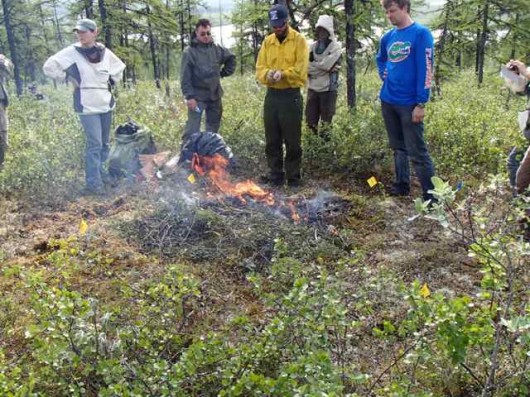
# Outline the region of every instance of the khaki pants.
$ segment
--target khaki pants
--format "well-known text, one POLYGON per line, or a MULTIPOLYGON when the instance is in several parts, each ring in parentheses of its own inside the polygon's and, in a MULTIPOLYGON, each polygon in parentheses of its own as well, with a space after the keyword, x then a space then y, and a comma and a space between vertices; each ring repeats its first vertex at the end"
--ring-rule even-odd
POLYGON ((0 167, 3 163, 5 158, 5 152, 7 151, 8 143, 8 127, 7 110, 4 104, 0 102, 0 167))

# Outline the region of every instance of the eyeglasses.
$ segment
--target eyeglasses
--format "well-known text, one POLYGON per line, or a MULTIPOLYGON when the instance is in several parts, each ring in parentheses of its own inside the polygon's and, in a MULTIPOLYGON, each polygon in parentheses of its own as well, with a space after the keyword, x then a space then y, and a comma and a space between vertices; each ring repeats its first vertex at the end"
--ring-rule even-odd
POLYGON ((286 26, 287 22, 285 22, 280 26, 273 26, 273 29, 276 30, 282 29, 286 26))
POLYGON ((209 31, 205 32, 201 32, 200 35, 201 37, 210 36, 211 36, 211 32, 209 31))

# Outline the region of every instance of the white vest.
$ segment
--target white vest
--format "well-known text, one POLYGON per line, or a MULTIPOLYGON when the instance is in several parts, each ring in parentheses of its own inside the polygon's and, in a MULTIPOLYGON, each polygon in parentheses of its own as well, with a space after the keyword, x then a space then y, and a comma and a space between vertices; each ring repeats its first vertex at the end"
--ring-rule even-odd
POLYGON ((121 80, 125 65, 110 49, 105 49, 103 57, 99 63, 90 63, 76 48, 75 44, 65 48, 49 58, 43 66, 43 70, 46 75, 55 79, 64 79, 68 69, 68 77, 73 78, 77 81, 78 85, 74 92, 74 107, 76 112, 82 114, 96 114, 105 113, 114 109, 115 104, 112 94, 109 90, 109 77, 116 81, 121 80))

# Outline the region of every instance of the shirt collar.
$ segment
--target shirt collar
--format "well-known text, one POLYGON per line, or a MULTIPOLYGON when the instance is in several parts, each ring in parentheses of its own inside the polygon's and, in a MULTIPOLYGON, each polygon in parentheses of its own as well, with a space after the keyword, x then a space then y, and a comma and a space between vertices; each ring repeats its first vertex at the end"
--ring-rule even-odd
POLYGON ((294 39, 295 31, 291 26, 288 26, 288 32, 286 37, 281 44, 280 42, 274 33, 271 33, 275 36, 274 37, 273 43, 276 45, 280 45, 286 42, 294 39))

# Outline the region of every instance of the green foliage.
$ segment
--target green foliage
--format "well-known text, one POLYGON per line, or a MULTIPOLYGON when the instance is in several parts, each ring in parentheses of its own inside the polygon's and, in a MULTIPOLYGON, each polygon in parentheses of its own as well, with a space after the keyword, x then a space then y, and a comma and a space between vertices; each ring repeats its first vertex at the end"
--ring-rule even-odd
MULTIPOLYGON (((383 205, 393 202, 348 194, 349 206, 342 208, 340 221, 332 225, 299 224, 262 212, 239 208, 235 216, 228 216, 226 206, 205 201, 190 207, 177 193, 180 187, 164 186, 136 211, 128 211, 141 199, 126 195, 129 206, 118 227, 130 245, 139 244, 151 263, 139 265, 115 247, 99 241, 98 231, 90 229, 86 236, 47 241, 43 253, 4 266, 0 278, 0 395, 46 395, 269 396, 366 395, 396 396, 477 395, 486 388, 499 395, 525 395, 528 391, 529 314, 528 309, 528 244, 522 240, 518 222, 523 221, 529 205, 522 199, 513 202, 502 175, 489 179, 488 173, 502 173, 503 156, 512 144, 520 142, 515 121, 516 103, 503 101, 497 82, 479 89, 471 82, 472 74, 465 74, 444 86, 444 96, 427 105, 426 136, 438 170, 433 193, 439 203, 417 203, 418 209, 428 219, 401 226, 410 230, 423 221, 428 233, 412 239, 439 239, 433 219, 462 241, 454 246, 469 251, 473 277, 479 277, 466 294, 449 284, 426 294, 422 281, 409 282, 418 275, 424 278, 424 259, 412 258, 413 277, 404 281, 405 269, 387 269, 387 256, 377 257, 382 246, 392 248, 384 226, 399 219, 386 220, 383 205), (465 188, 456 192, 455 181, 465 181, 465 188)), ((43 203, 63 203, 83 181, 83 136, 76 116, 71 109, 69 88, 48 91, 49 101, 14 100, 11 111, 11 145, 5 169, 0 175, 0 192, 43 203)), ((377 99, 379 80, 369 71, 360 82, 358 112, 348 112, 341 98, 330 142, 324 142, 304 131, 304 169, 308 176, 323 176, 318 182, 331 184, 343 177, 389 176, 391 160, 377 99)), ((249 75, 224 81, 226 95, 222 133, 239 160, 235 178, 253 177, 265 167, 261 114, 264 92, 249 75)), ((186 114, 176 85, 171 84, 172 96, 167 97, 145 84, 119 91, 116 124, 130 116, 153 131, 159 150, 178 152, 186 114)), ((28 232, 21 227, 2 230, 2 243, 14 234, 28 232)), ((14 259, 7 246, 2 248, 2 263, 14 259)), ((434 252, 431 266, 444 266, 438 252, 434 252)), ((116 231, 105 222, 105 234, 116 231)), ((465 266, 457 262, 451 270, 465 266)))
POLYGON ((511 58, 527 57, 525 44, 530 40, 530 21, 527 11, 527 5, 524 0, 508 1, 478 1, 449 0, 444 2, 440 14, 433 23, 433 28, 441 32, 436 55, 438 64, 436 74, 445 78, 453 76, 463 68, 476 66, 478 42, 483 29, 487 29, 486 43, 487 59, 486 65, 493 65, 504 64, 511 58))
POLYGON ((419 283, 415 283, 413 292, 408 297, 414 309, 405 323, 405 330, 416 332, 421 337, 420 356, 416 347, 416 358, 427 358, 427 365, 445 366, 444 360, 450 361, 452 366, 461 365, 472 378, 479 390, 494 390, 500 388, 508 392, 528 388, 529 379, 524 375, 529 347, 525 334, 529 319, 525 295, 527 275, 527 266, 530 244, 520 238, 519 222, 521 213, 517 201, 513 207, 493 204, 492 196, 502 194, 502 185, 494 178, 488 186, 481 186, 476 195, 465 198, 462 202, 455 203, 456 191, 438 178, 433 178, 434 187, 433 196, 439 200, 429 208, 419 205, 419 209, 465 240, 469 247, 469 256, 478 260, 482 271, 481 291, 475 299, 465 296, 450 300, 438 294, 428 297, 421 293, 419 283), (505 376, 502 386, 495 384, 495 374, 501 365, 509 375, 505 376))
POLYGON ((6 168, 0 177, 0 190, 4 195, 8 192, 29 191, 35 196, 48 196, 52 201, 54 195, 70 195, 72 191, 71 181, 79 177, 78 171, 83 163, 82 150, 83 138, 80 132, 81 127, 77 117, 63 102, 66 98, 64 91, 61 95, 52 95, 49 101, 35 101, 29 98, 24 98, 15 103, 10 114, 10 141, 11 145, 7 157, 12 166, 6 168))
MULTIPOLYGON (((474 85, 470 74, 465 73, 453 83, 444 85, 444 96, 430 103, 427 108, 426 137, 439 175, 453 180, 479 180, 488 174, 503 172, 506 154, 512 146, 523 141, 516 129, 515 115, 518 105, 515 101, 507 112, 503 97, 499 94, 500 82, 492 81, 491 85, 479 89, 474 85)), ((23 194, 30 192, 30 197, 45 198, 52 202, 73 195, 80 187, 83 173, 84 137, 77 117, 70 108, 70 93, 68 87, 55 91, 46 91, 49 101, 36 101, 26 98, 13 103, 11 113, 11 146, 4 172, 0 176, 0 191, 23 194)), ((323 142, 307 130, 304 134, 304 169, 307 174, 330 174, 340 177, 348 174, 363 178, 375 175, 380 180, 390 173, 391 158, 385 130, 376 100, 380 82, 374 74, 368 73, 361 81, 357 111, 351 114, 340 96, 330 142, 323 142)), ((225 108, 221 132, 238 159, 238 171, 242 176, 255 177, 256 172, 265 171, 264 140, 261 118, 264 89, 256 85, 251 75, 239 79, 229 78, 225 80, 225 108)), ((133 90, 120 89, 115 124, 124 122, 129 117, 151 129, 159 150, 169 150, 177 154, 186 118, 186 112, 176 85, 171 85, 172 97, 167 97, 145 84, 139 84, 133 90)))

